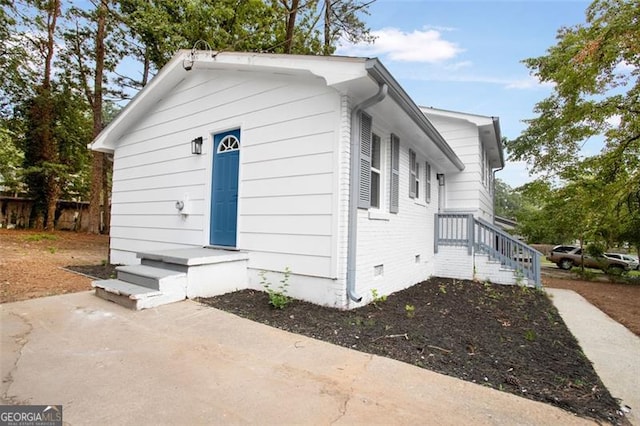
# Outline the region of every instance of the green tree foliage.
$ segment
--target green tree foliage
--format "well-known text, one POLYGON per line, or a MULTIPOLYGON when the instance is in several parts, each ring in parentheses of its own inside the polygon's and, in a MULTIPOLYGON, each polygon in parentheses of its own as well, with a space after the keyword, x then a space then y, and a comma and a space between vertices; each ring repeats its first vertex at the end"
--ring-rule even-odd
POLYGON ((368 29, 359 16, 368 13, 369 2, 353 0, 179 0, 151 1, 147 0, 119 0, 123 22, 131 30, 128 38, 129 54, 143 65, 142 76, 121 76, 121 84, 138 89, 146 84, 151 74, 160 68, 180 49, 190 49, 201 39, 214 51, 246 51, 303 54, 329 54, 334 52, 339 38, 344 37, 354 42, 372 40, 368 29))
POLYGON ((494 211, 496 215, 510 219, 515 219, 520 211, 523 207, 523 202, 521 194, 512 188, 510 186, 500 179, 495 179, 494 206, 494 211))
MULTIPOLYGON (((640 196, 640 57, 640 35, 638 20, 640 13, 640 3, 618 0, 596 0, 586 10, 586 24, 558 30, 557 45, 551 47, 543 57, 526 59, 525 63, 540 81, 553 84, 552 94, 535 106, 536 117, 527 121, 528 127, 520 136, 506 145, 511 159, 528 161, 532 171, 545 174, 548 179, 563 187, 551 191, 554 197, 549 200, 561 201, 567 206, 567 213, 583 214, 577 209, 592 209, 577 221, 572 221, 577 233, 596 235, 606 238, 629 238, 640 225, 640 216, 636 201, 640 196), (580 149, 588 139, 596 137, 605 139, 600 153, 584 159, 580 149)), ((631 240, 636 246, 640 246, 640 240, 631 240)))
MULTIPOLYGON (((367 12, 368 4, 355 0, 102 0, 87 2, 74 2, 58 0, 0 0, 0 93, 0 184, 3 190, 18 191, 24 188, 36 199, 36 226, 54 227, 56 200, 61 197, 86 199, 91 181, 91 217, 99 216, 96 205, 107 207, 110 163, 100 154, 91 155, 85 147, 102 129, 118 108, 114 103, 128 98, 147 83, 151 76, 169 60, 178 49, 190 49, 199 41, 198 46, 221 50, 316 54, 333 52, 340 36, 355 41, 368 39, 368 30, 358 16, 367 12), (142 65, 141 75, 134 74, 132 60, 142 65)), ((103 215, 108 220, 108 208, 103 215)))
POLYGON ((0 125, 0 192, 5 192, 15 196, 23 192, 25 188, 23 184, 21 172, 24 159, 24 154, 22 150, 16 146, 16 140, 13 133, 3 125, 0 125))
POLYGON ((4 10, 6 21, 11 24, 5 46, 11 53, 2 76, 6 83, 1 86, 7 103, 3 107, 3 116, 1 124, 3 151, 9 162, 3 168, 1 179, 5 181, 8 190, 15 192, 25 190, 35 200, 32 212, 32 227, 53 229, 57 202, 62 197, 80 197, 86 193, 86 187, 78 177, 83 174, 88 153, 86 146, 91 140, 90 123, 86 105, 65 79, 61 78, 60 70, 53 63, 60 48, 58 43, 62 16, 61 2, 57 1, 25 1, 4 10), (17 159, 23 160, 18 171, 12 172, 17 159))
POLYGON ((571 223, 571 216, 567 216, 567 207, 560 196, 556 197, 555 193, 548 183, 541 181, 534 181, 518 189, 525 201, 516 216, 518 224, 517 233, 525 238, 528 243, 544 243, 551 244, 568 243, 575 240, 574 232, 576 228, 571 223))
POLYGON ((281 3, 258 0, 195 0, 173 0, 159 1, 137 0, 119 0, 124 22, 131 31, 129 43, 131 47, 130 54, 145 66, 141 78, 124 77, 122 82, 137 89, 146 84, 151 73, 159 69, 180 49, 191 49, 199 40, 203 40, 214 50, 266 51, 274 48, 284 38, 284 20, 279 18, 279 14, 285 14, 281 3))

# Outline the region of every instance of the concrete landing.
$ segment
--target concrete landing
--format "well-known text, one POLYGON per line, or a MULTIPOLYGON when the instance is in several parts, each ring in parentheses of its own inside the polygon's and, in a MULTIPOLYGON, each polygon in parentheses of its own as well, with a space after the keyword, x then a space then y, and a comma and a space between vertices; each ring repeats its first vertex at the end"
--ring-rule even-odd
POLYGON ((134 312, 84 292, 0 305, 1 343, 1 403, 62 404, 65 423, 74 424, 156 425, 161 424, 325 424, 462 425, 581 425, 594 423, 548 405, 452 378, 389 359, 354 351, 269 327, 190 301, 134 312))
POLYGON ((157 251, 143 252, 137 253, 137 258, 152 260, 181 265, 192 266, 207 264, 211 264, 242 260, 248 260, 248 253, 244 252, 209 248, 189 248, 187 249, 178 249, 157 251))
POLYGON ((567 326, 578 341, 588 359, 592 362, 595 370, 614 398, 620 399, 622 404, 627 406, 632 410, 625 415, 633 425, 640 426, 640 338, 590 303, 580 295, 572 290, 545 288, 567 326))

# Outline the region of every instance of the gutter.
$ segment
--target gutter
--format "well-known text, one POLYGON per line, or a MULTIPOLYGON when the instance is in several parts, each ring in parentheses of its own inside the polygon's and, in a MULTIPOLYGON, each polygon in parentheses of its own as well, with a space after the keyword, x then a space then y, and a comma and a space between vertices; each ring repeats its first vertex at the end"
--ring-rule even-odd
POLYGON ((501 140, 501 133, 500 128, 499 121, 498 117, 492 117, 494 129, 496 136, 498 147, 500 157, 501 167, 492 170, 493 177, 492 181, 493 185, 493 188, 491 188, 493 201, 493 209, 494 225, 496 221, 495 208, 495 189, 496 173, 504 169, 505 167, 505 163, 502 143, 501 140))
POLYGON ((429 137, 435 144, 455 166, 460 171, 465 170, 465 165, 425 115, 414 102, 383 65, 376 59, 369 59, 366 63, 365 67, 369 75, 380 85, 385 84, 389 86, 389 95, 409 116, 429 137))
POLYGON ((355 290, 356 266, 357 242, 357 222, 358 200, 358 190, 360 182, 360 137, 358 116, 360 112, 382 101, 387 95, 389 86, 385 83, 380 83, 378 92, 374 95, 358 104, 351 111, 350 163, 350 179, 348 224, 347 273, 346 277, 347 293, 349 299, 357 303, 362 300, 362 296, 358 295, 355 290))
POLYGON ((501 129, 500 130, 499 118, 497 117, 492 117, 493 124, 495 135, 496 133, 496 140, 498 147, 500 158, 500 160, 502 167, 496 171, 502 170, 504 167, 505 162, 504 157, 502 142, 501 129))

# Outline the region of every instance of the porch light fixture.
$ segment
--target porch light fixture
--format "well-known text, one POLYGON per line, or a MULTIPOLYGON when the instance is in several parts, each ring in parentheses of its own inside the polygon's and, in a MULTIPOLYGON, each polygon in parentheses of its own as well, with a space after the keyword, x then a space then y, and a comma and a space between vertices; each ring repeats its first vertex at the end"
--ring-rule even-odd
POLYGON ((444 186, 445 184, 445 175, 443 174, 438 174, 436 175, 438 182, 439 186, 444 186))
POLYGON ((195 155, 199 155, 202 154, 202 150, 203 138, 201 137, 197 137, 191 141, 191 153, 195 155))
POLYGON ((211 57, 213 58, 217 55, 214 54, 210 45, 204 40, 201 39, 196 41, 191 51, 188 55, 183 58, 183 67, 186 71, 190 71, 192 69, 195 62, 197 60, 198 52, 197 50, 199 45, 202 45, 207 52, 211 52, 211 57))

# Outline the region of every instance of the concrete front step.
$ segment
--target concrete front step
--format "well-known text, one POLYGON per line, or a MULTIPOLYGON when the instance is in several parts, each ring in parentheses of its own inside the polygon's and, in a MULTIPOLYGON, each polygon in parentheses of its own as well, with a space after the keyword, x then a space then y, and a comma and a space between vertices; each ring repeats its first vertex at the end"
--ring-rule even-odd
POLYGON ((237 261, 248 260, 248 253, 244 252, 218 249, 202 248, 190 248, 188 249, 180 249, 156 251, 142 252, 137 253, 137 257, 146 261, 157 261, 166 264, 170 264, 188 266, 196 266, 230 262, 237 261))
POLYGON ((117 279, 93 282, 97 296, 116 302, 131 309, 143 309, 194 297, 209 297, 242 288, 246 288, 248 279, 247 274, 248 253, 244 252, 195 247, 195 248, 142 252, 136 254, 142 260, 140 265, 117 266, 117 279))
POLYGON ((96 291, 97 296, 116 303, 129 309, 138 310, 151 308, 179 301, 186 299, 186 289, 177 287, 170 291, 162 291, 125 282, 117 279, 93 281, 92 286, 96 291))
POLYGON ((189 265, 184 265, 172 263, 167 263, 160 260, 156 260, 141 258, 141 265, 149 266, 173 271, 187 273, 189 269, 189 265))
POLYGON ((116 268, 117 272, 117 279, 140 286, 162 291, 172 291, 180 289, 185 291, 187 283, 187 275, 183 272, 179 272, 167 269, 145 265, 131 265, 127 266, 119 266, 116 268))

